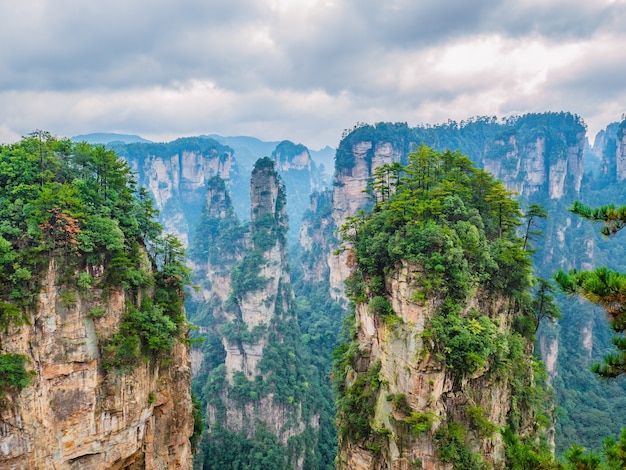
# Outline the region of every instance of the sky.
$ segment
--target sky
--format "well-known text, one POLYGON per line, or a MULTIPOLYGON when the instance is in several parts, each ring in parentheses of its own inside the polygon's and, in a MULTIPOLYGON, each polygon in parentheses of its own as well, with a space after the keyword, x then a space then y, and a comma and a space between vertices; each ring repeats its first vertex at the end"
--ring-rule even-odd
POLYGON ((179 137, 215 133, 226 136, 247 135, 270 141, 288 139, 314 149, 337 146, 343 131, 359 122, 406 122, 412 126, 487 116, 504 117, 532 112, 569 111, 584 118, 591 138, 610 123, 621 120, 626 107, 626 0, 149 0, 109 0, 102 2, 79 0, 0 0, 0 143, 10 143, 39 128, 60 137, 99 132, 137 134, 154 141, 168 141, 179 137))

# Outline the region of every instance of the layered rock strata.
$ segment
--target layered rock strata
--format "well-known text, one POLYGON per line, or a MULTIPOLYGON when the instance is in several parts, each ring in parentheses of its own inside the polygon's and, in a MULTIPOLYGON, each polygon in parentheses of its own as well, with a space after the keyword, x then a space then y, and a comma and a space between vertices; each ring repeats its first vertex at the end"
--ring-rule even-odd
MULTIPOLYGON (((125 292, 119 289, 97 290, 87 293, 65 287, 55 258, 51 258, 36 305, 28 314, 28 324, 10 328, 1 334, 3 350, 26 356, 33 375, 32 383, 17 396, 7 396, 0 411, 0 467, 15 469, 164 469, 192 469, 192 454, 189 439, 193 430, 192 406, 190 393, 191 373, 187 346, 177 342, 168 362, 144 363, 124 373, 115 369, 105 372, 102 367, 101 344, 118 331, 127 300, 125 292), (96 307, 104 313, 97 318, 89 313, 96 307)), ((95 280, 104 273, 92 271, 95 280)))

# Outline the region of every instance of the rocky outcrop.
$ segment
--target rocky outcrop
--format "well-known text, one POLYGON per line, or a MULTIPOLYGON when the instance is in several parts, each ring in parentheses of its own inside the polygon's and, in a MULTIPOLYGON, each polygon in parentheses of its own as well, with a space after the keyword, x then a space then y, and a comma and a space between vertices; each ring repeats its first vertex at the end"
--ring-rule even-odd
POLYGON ((579 193, 583 174, 583 153, 585 141, 585 132, 579 132, 573 145, 568 145, 562 135, 550 133, 541 134, 529 140, 521 139, 517 133, 512 134, 503 139, 499 139, 494 142, 490 151, 482 162, 485 170, 489 172, 504 182, 508 190, 513 191, 524 197, 547 192, 547 196, 551 199, 560 199, 569 191, 579 193))
POLYGON ((616 151, 616 176, 617 182, 621 182, 626 180, 626 121, 624 121, 619 127, 617 134, 616 151))
POLYGON ((299 261, 303 274, 303 278, 307 283, 318 284, 325 282, 329 279, 329 272, 328 259, 333 246, 337 244, 335 232, 336 228, 332 218, 332 190, 326 190, 322 192, 316 192, 311 195, 310 209, 304 214, 299 235, 299 243, 302 250, 299 261))
MULTIPOLYGON (((303 469, 307 447, 315 444, 315 438, 303 447, 293 448, 293 438, 300 439, 305 432, 310 436, 319 426, 319 416, 310 410, 311 402, 301 396, 309 386, 300 364, 303 353, 295 317, 286 250, 287 215, 285 189, 270 158, 262 158, 255 165, 250 184, 251 220, 248 230, 225 230, 212 239, 229 253, 209 254, 204 296, 208 301, 197 310, 208 310, 210 317, 204 320, 208 330, 220 343, 223 359, 218 362, 204 355, 204 367, 209 376, 206 395, 209 440, 221 441, 244 437, 251 443, 267 432, 275 437, 290 468, 303 469), (223 242, 226 235, 230 237, 225 246, 223 242), (239 238, 232 236, 239 232, 239 238)), ((217 192, 208 198, 207 213, 213 215, 204 220, 209 226, 225 228, 224 216, 233 210, 214 209, 212 205, 220 205, 225 199, 217 192)))
POLYGON ((285 186, 288 202, 287 213, 292 229, 288 234, 289 242, 296 242, 303 215, 307 209, 310 195, 322 187, 322 176, 315 164, 312 160, 308 149, 303 145, 298 145, 286 140, 279 143, 271 155, 271 159, 275 161, 275 166, 285 186))
POLYGON ((232 149, 208 138, 184 138, 165 144, 153 144, 139 143, 113 146, 115 150, 128 161, 130 167, 137 175, 139 186, 146 188, 154 199, 156 208, 161 212, 160 220, 167 232, 174 234, 186 245, 202 207, 206 194, 205 184, 212 176, 219 176, 231 184, 236 180, 237 170, 232 149))
POLYGON ((601 160, 600 179, 603 183, 618 183, 626 179, 626 121, 622 121, 609 124, 605 129, 600 131, 596 136, 593 147, 593 154, 601 160))
MULTIPOLYGON (((3 350, 27 356, 33 375, 32 384, 16 396, 6 398, 0 411, 0 467, 16 469, 75 469, 79 468, 124 469, 190 469, 192 465, 190 438, 193 430, 192 404, 190 394, 191 374, 187 347, 178 341, 167 362, 144 363, 123 374, 115 369, 104 372, 102 365, 101 346, 117 331, 128 300, 124 291, 116 289, 84 291, 66 287, 61 280, 61 273, 53 256, 43 280, 37 306, 28 312, 28 324, 12 327, 0 335, 3 350), (95 308, 101 309, 102 315, 92 315, 95 308)), ((90 272, 97 279, 99 273, 90 272)))
MULTIPOLYGON (((370 400, 374 408, 371 426, 379 442, 375 445, 368 445, 340 435, 338 469, 447 469, 451 466, 441 458, 439 441, 447 423, 453 421, 468 429, 466 440, 471 451, 482 456, 483 461, 493 468, 504 468, 504 447, 500 433, 491 431, 476 424, 478 420, 490 427, 505 427, 511 408, 512 385, 509 381, 483 368, 470 376, 459 378, 458 372, 448 368, 432 354, 430 323, 442 299, 430 299, 425 302, 415 303, 415 289, 424 273, 420 266, 404 263, 387 281, 390 294, 389 302, 398 321, 387 322, 371 311, 366 302, 359 303, 356 308, 357 341, 359 349, 357 367, 347 375, 348 384, 354 384, 358 377, 377 367, 377 379, 380 385, 370 400)), ((499 324, 503 332, 508 329, 512 303, 506 298, 490 298, 477 293, 475 297, 468 299, 466 309, 479 311, 499 324)), ((517 366, 530 369, 530 355, 526 363, 517 366)))

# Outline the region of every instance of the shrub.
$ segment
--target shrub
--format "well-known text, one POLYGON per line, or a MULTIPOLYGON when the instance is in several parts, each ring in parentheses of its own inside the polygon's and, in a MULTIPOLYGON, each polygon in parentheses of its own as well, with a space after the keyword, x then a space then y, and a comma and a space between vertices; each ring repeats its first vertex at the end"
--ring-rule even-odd
POLYGON ((0 399, 6 396, 7 393, 18 393, 24 388, 30 385, 32 378, 32 374, 27 371, 25 367, 27 360, 26 356, 18 354, 9 353, 7 354, 0 354, 0 399))

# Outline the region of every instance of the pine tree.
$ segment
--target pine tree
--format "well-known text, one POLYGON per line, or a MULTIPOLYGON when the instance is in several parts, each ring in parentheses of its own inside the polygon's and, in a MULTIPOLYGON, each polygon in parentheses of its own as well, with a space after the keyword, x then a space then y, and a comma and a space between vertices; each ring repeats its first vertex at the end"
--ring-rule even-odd
MULTIPOLYGON (((606 267, 600 267, 593 271, 581 271, 573 270, 566 272, 559 270, 555 276, 556 281, 565 292, 579 295, 603 307, 613 330, 618 334, 613 339, 617 352, 604 357, 603 363, 594 364, 591 370, 606 378, 614 378, 626 373, 626 338, 624 334, 626 327, 626 274, 611 270, 606 267)), ((608 237, 615 234, 626 226, 626 206, 616 207, 612 204, 593 209, 579 202, 575 202, 570 211, 586 219, 603 224, 601 231, 604 236, 608 237)))

